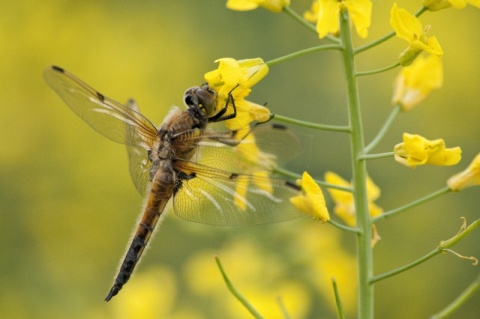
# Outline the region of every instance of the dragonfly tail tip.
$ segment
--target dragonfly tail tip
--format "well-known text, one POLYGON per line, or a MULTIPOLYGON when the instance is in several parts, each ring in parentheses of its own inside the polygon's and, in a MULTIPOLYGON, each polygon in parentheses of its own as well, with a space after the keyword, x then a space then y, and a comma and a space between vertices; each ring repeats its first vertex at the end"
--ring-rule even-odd
POLYGON ((115 295, 117 295, 121 288, 118 288, 115 284, 111 289, 106 298, 105 299, 106 302, 110 301, 115 295))

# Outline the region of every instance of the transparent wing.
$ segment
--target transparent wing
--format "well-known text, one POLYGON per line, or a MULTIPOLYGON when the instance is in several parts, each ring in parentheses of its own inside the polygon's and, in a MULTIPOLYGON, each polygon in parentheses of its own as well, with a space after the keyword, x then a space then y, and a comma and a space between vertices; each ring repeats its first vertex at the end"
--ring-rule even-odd
MULTIPOLYGON (((128 126, 126 131, 127 151, 129 162, 129 170, 132 181, 138 191, 142 196, 146 196, 148 191, 147 186, 150 182, 150 174, 151 162, 148 157, 148 151, 142 147, 132 145, 141 145, 141 141, 138 134, 136 134, 136 130, 132 126, 128 126)), ((126 103, 127 111, 140 114, 139 107, 133 99, 131 99, 126 103)))
POLYGON ((215 225, 252 225, 284 221, 304 216, 290 204, 289 198, 298 195, 300 190, 294 184, 278 179, 270 178, 266 172, 257 172, 253 174, 240 174, 232 173, 195 163, 181 163, 178 167, 185 171, 195 172, 182 182, 174 197, 174 211, 180 218, 191 221, 215 225))
POLYGON ((251 130, 247 129, 238 134, 228 131, 206 129, 200 134, 196 134, 197 142, 197 150, 192 161, 211 167, 222 169, 226 171, 242 173, 248 172, 250 173, 265 170, 272 170, 277 166, 282 165, 298 155, 302 148, 301 143, 297 135, 286 127, 282 125, 274 124, 258 125, 251 130))
POLYGON ((56 66, 51 66, 45 70, 44 74, 46 81, 51 88, 54 89, 67 105, 73 111, 95 130, 113 141, 124 144, 135 143, 134 146, 139 146, 149 150, 158 139, 157 131, 154 125, 150 121, 140 114, 134 111, 129 110, 123 105, 101 94, 68 72, 56 66), (125 134, 128 128, 129 134, 125 134))
POLYGON ((252 131, 248 130, 243 136, 234 136, 227 132, 204 131, 200 136, 198 154, 190 161, 178 161, 173 164, 178 171, 183 172, 185 176, 180 175, 181 181, 174 197, 174 209, 176 214, 183 219, 203 223, 217 225, 252 225, 284 221, 303 216, 290 203, 289 198, 299 194, 299 187, 283 180, 270 177, 271 170, 279 163, 283 163, 297 154, 300 150, 301 146, 297 136, 283 126, 273 125, 256 126, 252 131))

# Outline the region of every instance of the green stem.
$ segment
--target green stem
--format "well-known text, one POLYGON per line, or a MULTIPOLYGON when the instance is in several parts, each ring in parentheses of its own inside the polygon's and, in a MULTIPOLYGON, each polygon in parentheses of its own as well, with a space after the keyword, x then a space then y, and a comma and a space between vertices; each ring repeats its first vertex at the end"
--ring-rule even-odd
POLYGON ((372 149, 378 145, 378 144, 386 134, 393 122, 401 111, 401 107, 400 105, 396 105, 391 112, 385 123, 375 137, 365 149, 365 153, 369 153, 372 149))
POLYGON ((259 319, 263 319, 263 318, 257 311, 240 292, 236 289, 227 276, 224 270, 220 260, 218 256, 215 256, 215 260, 217 264, 225 282, 229 290, 234 296, 236 299, 240 301, 243 305, 255 318, 259 319))
POLYGON ((332 220, 329 220, 328 223, 335 227, 344 231, 356 233, 361 233, 361 230, 357 228, 354 228, 340 224, 332 220))
POLYGON ((428 8, 427 7, 423 7, 419 9, 414 15, 417 17, 418 17, 428 10, 428 8))
POLYGON ((372 235, 371 229, 372 225, 369 217, 366 183, 367 176, 366 167, 366 161, 359 158, 364 152, 364 137, 357 81, 353 46, 348 12, 345 10, 340 13, 340 35, 343 47, 342 56, 347 87, 348 104, 349 114, 349 121, 352 131, 350 135, 354 194, 357 227, 362 231, 357 234, 358 266, 358 317, 365 319, 374 318, 374 292, 373 285, 370 284, 370 280, 373 276, 373 254, 371 245, 372 235))
POLYGON ((332 282, 335 298, 336 303, 337 307, 337 315, 338 319, 345 319, 345 316, 343 308, 343 304, 340 296, 335 278, 332 278, 332 282))
POLYGON ((359 72, 357 72, 356 76, 358 77, 363 76, 372 75, 388 71, 397 67, 401 65, 399 64, 401 63, 397 62, 396 63, 386 67, 379 69, 367 71, 359 72))
POLYGON ((328 125, 314 123, 291 118, 277 114, 272 114, 272 119, 275 118, 273 119, 287 123, 314 129, 321 130, 339 132, 350 132, 350 127, 346 126, 342 126, 328 125))
POLYGON ((393 31, 386 35, 370 43, 360 47, 359 47, 353 51, 355 55, 372 48, 386 41, 394 36, 395 36, 396 33, 393 31))
POLYGON ((437 191, 417 200, 406 205, 397 208, 386 212, 374 218, 373 218, 372 222, 375 223, 382 220, 386 219, 395 215, 403 212, 418 206, 434 199, 440 196, 448 193, 451 191, 448 186, 445 186, 445 187, 437 191))
POLYGON ((387 152, 385 153, 372 154, 368 154, 360 156, 359 157, 359 158, 364 160, 375 159, 379 159, 388 157, 392 157, 394 156, 394 152, 387 152))
MULTIPOLYGON (((465 224, 461 227, 460 232, 451 238, 445 241, 442 241, 438 247, 434 250, 413 262, 393 270, 380 275, 374 276, 371 280, 372 284, 376 282, 380 281, 398 274, 408 270, 420 264, 441 253, 443 253, 453 246, 459 242, 480 225, 480 219, 475 221, 467 227, 465 224)), ((465 258, 471 260, 477 260, 474 258, 465 258)))
POLYGON ((301 16, 293 10, 288 6, 284 6, 286 7, 283 7, 283 12, 284 12, 292 18, 301 24, 309 30, 317 34, 316 26, 307 21, 301 16))
POLYGON ((340 46, 335 44, 330 44, 332 45, 325 45, 317 46, 298 51, 281 57, 276 59, 275 59, 265 62, 266 65, 270 67, 270 66, 290 60, 298 57, 310 54, 316 52, 328 50, 340 50, 341 48, 340 46))
POLYGON ((370 281, 371 284, 388 278, 408 270, 420 264, 441 253, 443 251, 441 250, 436 249, 422 257, 409 264, 403 266, 399 268, 393 270, 373 277, 370 281))
POLYGON ((453 314, 456 311, 480 289, 480 273, 476 278, 459 296, 443 309, 439 312, 431 317, 431 319, 437 319, 446 318, 453 314))

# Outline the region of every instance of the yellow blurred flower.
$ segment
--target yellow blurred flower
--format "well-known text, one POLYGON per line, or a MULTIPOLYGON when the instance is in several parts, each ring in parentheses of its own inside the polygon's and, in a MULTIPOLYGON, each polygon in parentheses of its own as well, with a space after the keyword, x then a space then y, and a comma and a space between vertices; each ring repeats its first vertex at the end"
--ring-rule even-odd
POLYGON ((259 7, 259 6, 271 11, 276 12, 281 12, 283 8, 290 5, 290 0, 228 0, 226 7, 232 10, 242 11, 246 11, 253 10, 259 7))
POLYGON ((413 64, 402 69, 402 70, 395 80, 394 93, 392 101, 393 105, 400 105, 403 111, 408 111, 424 100, 429 95, 432 90, 440 88, 443 83, 443 67, 441 59, 433 55, 431 55, 426 58, 421 57, 417 58, 413 64))
POLYGON ((480 185, 480 152, 465 170, 452 176, 447 183, 452 191, 459 191, 463 189, 468 187, 480 185))
POLYGON ((317 23, 317 31, 320 38, 324 38, 328 33, 337 34, 339 31, 339 15, 341 10, 348 10, 351 19, 356 28, 357 34, 362 38, 366 38, 368 35, 368 31, 371 21, 371 16, 372 4, 370 0, 315 0, 312 5, 310 11, 304 12, 304 17, 307 21, 317 23))
POLYGON ((478 0, 424 0, 423 2, 423 6, 427 8, 431 11, 435 11, 448 8, 450 7, 454 7, 456 9, 462 9, 468 4, 472 5, 478 8, 480 8, 480 1, 478 0))
POLYGON ((241 60, 237 60, 230 58, 224 58, 214 61, 219 63, 218 68, 205 74, 204 77, 208 83, 217 93, 217 111, 224 107, 227 102, 232 103, 228 98, 230 93, 237 111, 236 117, 225 122, 226 126, 231 130, 237 130, 245 127, 252 121, 264 122, 270 120, 270 112, 266 107, 244 100, 244 99, 250 92, 252 87, 268 74, 268 67, 261 58, 241 60))
POLYGON ((403 9, 398 9, 398 8, 395 2, 391 10, 390 24, 395 31, 397 36, 405 40, 409 43, 409 47, 403 52, 400 55, 399 61, 402 66, 407 66, 411 64, 421 52, 425 51, 429 53, 440 57, 443 56, 443 52, 435 36, 429 37, 427 36, 430 26, 423 27, 418 18, 403 9))
POLYGON ((115 318, 123 318, 127 319, 132 318, 153 318, 168 317, 174 307, 177 293, 177 284, 173 272, 167 268, 154 267, 143 271, 136 276, 135 280, 129 283, 129 288, 116 298, 123 299, 116 302, 111 303, 112 310, 115 318))
POLYGON ((297 181, 297 183, 302 189, 302 194, 294 197, 290 198, 290 202, 298 209, 302 212, 310 215, 324 223, 330 219, 329 213, 326 206, 324 197, 320 187, 307 172, 304 172, 301 180, 297 181))
MULTIPOLYGON (((356 212, 355 208, 354 197, 351 192, 330 188, 328 190, 335 203, 334 213, 338 216, 349 226, 354 227, 356 224, 356 212)), ((374 184, 372 180, 367 176, 367 196, 369 213, 371 217, 375 217, 383 213, 383 209, 375 204, 374 201, 380 197, 381 192, 378 186, 374 184)), ((332 172, 325 172, 325 181, 331 184, 346 187, 350 187, 353 185, 336 174, 332 172)))
POLYGON ((213 258, 215 254, 220 257, 226 273, 231 281, 239 290, 265 318, 280 318, 282 315, 275 297, 282 296, 282 300, 292 316, 296 318, 304 318, 309 311, 311 306, 310 296, 306 287, 301 283, 293 280, 287 264, 275 252, 268 249, 264 250, 247 235, 238 237, 228 242, 223 242, 222 246, 213 251, 203 251, 193 254, 183 267, 186 284, 192 292, 204 298, 210 304, 215 304, 217 314, 222 314, 221 318, 246 318, 250 315, 243 305, 231 295, 213 258))
POLYGON ((457 164, 461 159, 461 151, 460 147, 449 148, 445 148, 445 144, 444 139, 428 140, 419 135, 404 133, 403 136, 403 143, 397 144, 394 148, 395 160, 400 163, 410 168, 414 168, 418 165, 428 164, 442 166, 449 166, 457 164))

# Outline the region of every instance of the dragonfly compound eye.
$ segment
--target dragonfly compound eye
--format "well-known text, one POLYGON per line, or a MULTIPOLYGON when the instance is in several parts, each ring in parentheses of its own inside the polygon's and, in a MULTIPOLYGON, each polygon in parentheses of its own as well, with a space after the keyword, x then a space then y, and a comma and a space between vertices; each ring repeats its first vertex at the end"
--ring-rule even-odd
POLYGON ((196 94, 198 101, 198 106, 204 111, 207 116, 211 115, 215 112, 216 104, 216 95, 215 91, 209 89, 204 87, 201 87, 203 88, 199 88, 196 92, 196 94))

